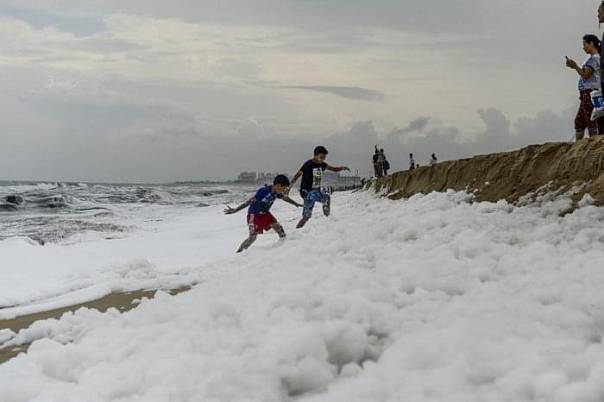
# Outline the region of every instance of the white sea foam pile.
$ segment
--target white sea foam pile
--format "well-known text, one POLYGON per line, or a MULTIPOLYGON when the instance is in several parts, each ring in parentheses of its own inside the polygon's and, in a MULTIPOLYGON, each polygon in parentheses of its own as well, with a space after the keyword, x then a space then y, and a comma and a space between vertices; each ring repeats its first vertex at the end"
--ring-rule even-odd
MULTIPOLYGON (((59 319, 40 322, 16 335, 5 336, 8 346, 33 342, 28 353, 0 366, 0 391, 3 402, 40 401, 256 401, 395 402, 449 401, 534 401, 601 402, 604 398, 604 291, 604 210, 588 206, 562 217, 570 202, 563 200, 516 208, 505 203, 473 203, 466 193, 418 195, 407 201, 376 200, 369 194, 336 194, 333 217, 314 219, 305 230, 292 233, 294 213, 280 208, 276 212, 285 222, 291 238, 281 244, 269 236, 244 255, 228 257, 217 266, 199 267, 213 273, 188 293, 173 297, 162 294, 128 313, 82 310, 59 319)), ((232 240, 234 248, 243 232, 237 230, 232 240)))

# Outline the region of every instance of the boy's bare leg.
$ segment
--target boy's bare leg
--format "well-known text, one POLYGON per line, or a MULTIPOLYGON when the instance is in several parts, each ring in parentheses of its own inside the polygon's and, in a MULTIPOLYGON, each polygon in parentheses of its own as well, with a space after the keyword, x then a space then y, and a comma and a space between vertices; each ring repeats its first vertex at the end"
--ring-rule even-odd
POLYGON ((577 129, 576 134, 576 140, 579 141, 583 139, 585 135, 584 129, 583 131, 578 131, 577 129))
POLYGON ((237 251, 237 253, 240 253, 248 249, 257 239, 257 235, 255 234, 250 234, 250 236, 242 243, 237 251))
POLYGON ((298 229, 299 229, 305 226, 306 223, 308 222, 309 218, 305 217, 303 217, 299 222, 296 227, 298 229))
POLYGON ((284 229, 280 223, 277 222, 272 225, 272 229, 278 234, 280 239, 284 239, 286 238, 286 234, 284 229))
POLYGON ((238 253, 240 253, 248 249, 257 239, 257 235, 254 223, 250 222, 248 225, 249 231, 249 236, 240 246, 237 252, 238 253))
POLYGON ((330 213, 331 195, 325 195, 326 199, 324 203, 323 204, 323 211, 325 216, 327 217, 331 214, 330 213))

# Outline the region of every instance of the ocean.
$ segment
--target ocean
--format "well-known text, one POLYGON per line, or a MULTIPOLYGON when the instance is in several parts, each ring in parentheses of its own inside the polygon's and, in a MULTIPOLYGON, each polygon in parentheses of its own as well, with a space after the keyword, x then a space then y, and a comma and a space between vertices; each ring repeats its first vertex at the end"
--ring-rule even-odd
POLYGON ((28 239, 41 245, 77 241, 78 237, 96 235, 106 239, 120 238, 135 230, 138 222, 150 219, 159 219, 166 214, 181 213, 187 210, 223 204, 241 202, 253 191, 253 187, 228 184, 180 183, 172 184, 110 184, 43 182, 0 182, 0 241, 16 237, 28 239))

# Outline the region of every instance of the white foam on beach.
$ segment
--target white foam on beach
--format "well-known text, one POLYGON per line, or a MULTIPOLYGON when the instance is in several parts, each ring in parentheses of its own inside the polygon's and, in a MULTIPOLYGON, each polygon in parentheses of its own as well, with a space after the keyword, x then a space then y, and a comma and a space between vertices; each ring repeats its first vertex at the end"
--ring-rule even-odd
POLYGON ((199 279, 199 267, 229 257, 247 232, 244 213, 233 219, 226 219, 221 215, 222 207, 215 206, 206 208, 161 207, 153 209, 153 217, 148 216, 147 208, 141 208, 140 216, 129 217, 129 222, 135 222, 137 229, 122 238, 107 240, 100 234, 84 234, 63 243, 52 243, 42 246, 26 238, 16 238, 0 241, 0 308, 0 319, 4 319, 93 300, 111 293, 142 289, 169 288, 191 285, 199 279))
MULTIPOLYGON (((215 247, 219 265, 198 265, 207 276, 189 292, 173 297, 161 293, 155 300, 144 300, 137 309, 123 314, 82 309, 59 320, 41 321, 11 337, 4 346, 17 346, 34 341, 28 353, 0 366, 0 388, 3 402, 44 401, 149 401, 276 402, 280 401, 331 402, 516 401, 598 402, 604 400, 604 292, 600 291, 604 280, 604 210, 587 206, 561 218, 558 213, 568 208, 568 200, 547 202, 538 207, 515 208, 505 203, 469 203, 470 196, 460 193, 433 194, 396 202, 380 200, 366 194, 336 194, 333 218, 319 218, 281 244, 271 235, 244 255, 222 257, 241 239, 242 225, 239 219, 208 215, 225 245, 215 247)), ((174 226, 173 238, 202 242, 198 216, 174 226)), ((296 212, 286 208, 276 211, 290 229, 296 212)), ((173 264, 167 251, 155 261, 157 269, 173 264)), ((150 256, 161 243, 154 240, 145 249, 150 256)))

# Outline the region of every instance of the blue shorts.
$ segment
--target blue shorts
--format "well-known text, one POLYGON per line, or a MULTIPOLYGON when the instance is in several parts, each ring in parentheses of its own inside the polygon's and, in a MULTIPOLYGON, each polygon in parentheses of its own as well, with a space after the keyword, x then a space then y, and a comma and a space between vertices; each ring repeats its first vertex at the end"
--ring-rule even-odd
POLYGON ((310 190, 304 199, 303 217, 307 218, 311 218, 314 207, 316 202, 325 203, 328 201, 330 196, 326 194, 319 190, 310 190))

